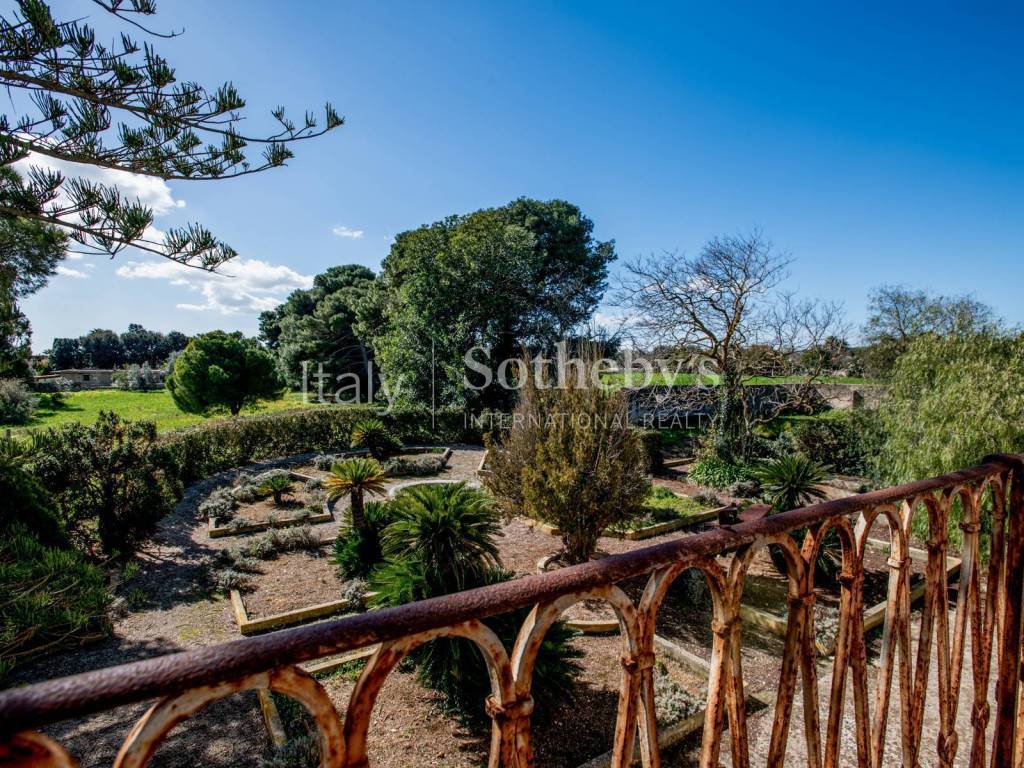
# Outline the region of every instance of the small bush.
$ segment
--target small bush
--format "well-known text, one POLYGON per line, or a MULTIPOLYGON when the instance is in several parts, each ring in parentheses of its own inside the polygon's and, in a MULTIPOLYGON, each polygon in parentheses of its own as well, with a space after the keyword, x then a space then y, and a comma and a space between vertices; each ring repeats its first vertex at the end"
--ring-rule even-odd
POLYGON ((655 707, 657 714, 657 721, 660 726, 668 726, 691 717, 699 712, 705 705, 703 697, 699 698, 693 696, 669 675, 664 665, 657 665, 654 671, 654 689, 655 707))
POLYGON ((792 430, 793 441, 797 450, 816 462, 834 467, 837 472, 844 474, 860 475, 869 473, 872 468, 872 461, 876 451, 872 441, 872 430, 866 422, 872 417, 845 414, 797 421, 792 430))
POLYGON ((312 463, 315 468, 320 471, 329 471, 334 464, 341 460, 340 454, 319 454, 314 457, 312 463))
POLYGON ((37 405, 37 400, 23 381, 16 379, 0 379, 0 423, 13 425, 26 423, 31 419, 37 405))
POLYGON ((227 568, 216 571, 214 577, 216 589, 226 592, 233 590, 245 591, 251 587, 251 580, 248 575, 231 568, 227 568))
POLYGON ((251 558, 258 560, 265 560, 273 558, 277 553, 273 537, 269 534, 265 534, 254 538, 243 547, 241 551, 244 557, 251 558))
POLYGON ((231 488, 218 488, 209 494, 204 501, 200 503, 198 510, 201 515, 211 520, 217 518, 219 522, 228 522, 234 517, 236 501, 231 488))
POLYGON ((301 526, 281 529, 272 529, 267 535, 275 551, 280 552, 303 551, 318 553, 323 545, 312 526, 306 525, 301 526))
POLYGON ((750 470, 747 466, 739 464, 733 464, 713 456, 703 456, 693 463, 688 474, 690 482, 696 485, 717 489, 725 489, 734 484, 750 477, 750 470))
POLYGON ((350 526, 342 530, 334 541, 331 561, 336 565, 339 576, 345 579, 364 578, 383 560, 381 534, 394 518, 394 514, 390 504, 383 502, 370 502, 365 505, 366 528, 360 529, 350 526))
POLYGON ((351 443, 352 448, 366 448, 372 457, 379 461, 383 461, 396 452, 401 448, 401 443, 381 420, 376 418, 362 420, 355 425, 352 432, 351 443))
POLYGON ((160 372, 151 368, 148 362, 141 365, 132 364, 122 369, 115 371, 112 377, 114 386, 119 389, 133 391, 144 391, 162 388, 163 382, 160 372))
POLYGON ((290 475, 286 473, 284 474, 276 474, 262 481, 257 489, 260 494, 265 496, 268 495, 272 496, 275 505, 280 506, 283 504, 284 496, 292 491, 294 482, 290 475))
POLYGON ((439 456, 427 456, 409 459, 397 457, 387 460, 383 465, 383 473, 390 477, 417 477, 432 476, 440 473, 446 468, 446 462, 439 456))

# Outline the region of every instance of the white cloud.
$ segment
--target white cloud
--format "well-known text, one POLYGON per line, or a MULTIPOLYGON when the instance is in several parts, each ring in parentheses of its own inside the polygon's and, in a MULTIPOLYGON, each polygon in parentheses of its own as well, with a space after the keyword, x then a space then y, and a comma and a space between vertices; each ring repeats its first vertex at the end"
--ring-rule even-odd
POLYGON ((185 207, 185 201, 174 198, 172 190, 163 179, 111 169, 77 164, 35 153, 31 153, 28 157, 14 164, 14 168, 25 175, 32 166, 60 172, 67 179, 79 177, 109 186, 116 186, 127 199, 137 199, 143 204, 151 208, 155 216, 161 216, 173 210, 185 207))
POLYGON ((331 231, 335 235, 342 238, 355 239, 362 239, 365 231, 361 230, 352 229, 346 226, 340 224, 333 227, 331 231))
POLYGON ((86 279, 90 276, 87 273, 61 265, 58 265, 55 270, 58 275, 79 279, 86 279))
POLYGON ((116 269, 117 276, 127 279, 151 279, 168 281, 171 285, 180 286, 201 296, 203 301, 182 302, 175 305, 181 309, 191 311, 213 311, 225 315, 260 312, 277 306, 294 289, 312 287, 313 277, 299 273, 287 266, 270 264, 261 260, 237 258, 222 266, 223 274, 211 273, 183 266, 169 260, 156 260, 141 262, 129 262, 116 269))

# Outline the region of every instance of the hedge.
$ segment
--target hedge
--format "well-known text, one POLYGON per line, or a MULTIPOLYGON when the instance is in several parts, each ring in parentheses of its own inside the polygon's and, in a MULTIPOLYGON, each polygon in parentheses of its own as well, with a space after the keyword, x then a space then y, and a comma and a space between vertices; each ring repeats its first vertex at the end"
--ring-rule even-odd
POLYGON ((272 458, 299 454, 332 452, 348 448, 353 425, 366 418, 380 418, 406 443, 445 443, 480 440, 480 435, 467 425, 462 411, 446 410, 432 415, 427 409, 409 409, 381 414, 377 407, 360 405, 328 406, 239 417, 194 426, 166 433, 160 439, 166 469, 185 485, 221 471, 272 458))

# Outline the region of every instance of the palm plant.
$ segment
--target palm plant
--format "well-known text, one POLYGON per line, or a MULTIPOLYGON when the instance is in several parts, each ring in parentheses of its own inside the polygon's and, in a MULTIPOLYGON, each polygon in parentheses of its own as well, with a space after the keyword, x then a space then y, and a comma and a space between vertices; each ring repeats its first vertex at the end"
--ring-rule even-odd
POLYGON ((348 493, 351 501, 351 525, 363 532, 368 528, 364 510, 364 499, 366 494, 384 495, 386 478, 380 464, 374 459, 357 457, 334 463, 330 476, 324 480, 324 487, 330 500, 335 501, 348 493))
POLYGON ((257 490, 262 496, 271 495, 276 506, 282 505, 284 495, 292 491, 294 481, 287 475, 282 474, 270 476, 261 484, 257 490))
POLYGON ((825 494, 819 486, 827 480, 829 469, 801 454, 790 454, 762 464, 754 470, 754 474, 761 484, 764 500, 772 506, 772 512, 776 513, 803 506, 817 499, 825 498, 825 494))
POLYGON ((381 420, 373 418, 359 421, 354 427, 351 436, 351 448, 366 448, 374 459, 382 461, 400 448, 401 444, 381 420))
MULTIPOLYGON (((829 468, 814 461, 802 454, 791 454, 764 463, 754 470, 755 478, 760 481, 764 500, 771 505, 773 514, 797 508, 827 497, 821 486, 828 478, 829 468)), ((836 534, 831 532, 820 547, 814 571, 830 581, 834 581, 841 569, 841 545, 836 534)), ((781 574, 788 573, 785 558, 779 547, 772 545, 769 551, 774 564, 781 574)), ((797 529, 790 534, 799 544, 806 534, 806 529, 797 529)))
MULTIPOLYGON (((500 533, 499 514, 489 496, 462 483, 452 484, 427 484, 411 488, 399 495, 393 504, 394 521, 383 532, 384 563, 371 575, 371 589, 377 592, 371 603, 380 606, 391 606, 511 580, 513 574, 502 569, 495 538, 500 533)), ((442 693, 449 709, 479 722, 483 715, 483 702, 490 689, 486 663, 474 644, 462 639, 439 639, 419 648, 411 655, 422 683, 442 693)), ((581 669, 575 660, 583 654, 569 642, 575 634, 559 621, 548 631, 537 657, 533 695, 541 701, 570 697, 581 669)), ((528 609, 488 618, 484 621, 510 649, 528 609)))
POLYGON ((381 536, 383 531, 393 520, 393 505, 387 502, 371 501, 365 504, 364 515, 366 525, 365 529, 359 529, 354 526, 340 532, 334 541, 331 559, 342 579, 365 578, 383 559, 381 536))

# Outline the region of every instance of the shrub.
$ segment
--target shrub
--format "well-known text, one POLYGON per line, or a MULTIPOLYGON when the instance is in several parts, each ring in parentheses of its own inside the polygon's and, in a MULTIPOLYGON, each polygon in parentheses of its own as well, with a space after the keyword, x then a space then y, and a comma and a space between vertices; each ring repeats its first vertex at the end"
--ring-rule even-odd
POLYGON ((427 456, 410 459, 397 457, 390 459, 383 464, 383 473, 389 477, 420 477, 436 475, 445 470, 446 462, 439 456, 427 456))
POLYGON ((162 388, 163 384, 160 372, 151 368, 148 362, 141 365, 132 364, 122 369, 115 371, 112 378, 114 386, 118 389, 136 391, 144 391, 162 388))
POLYGON ((381 461, 387 458, 401 448, 401 444, 381 420, 377 419, 367 419, 357 423, 353 429, 350 443, 352 448, 366 448, 374 459, 381 461))
POLYGON ((190 483, 218 472, 273 458, 326 450, 338 445, 347 445, 355 422, 375 412, 370 406, 343 406, 329 405, 317 407, 243 416, 234 419, 213 421, 166 433, 160 439, 165 465, 179 472, 182 482, 190 483))
POLYGON ((364 530, 368 527, 364 513, 364 498, 367 493, 372 494, 383 495, 385 478, 380 465, 376 460, 357 457, 336 463, 332 468, 331 475, 324 482, 324 487, 331 501, 335 501, 346 494, 350 495, 350 514, 352 526, 364 530))
POLYGON ((546 522, 560 528, 563 548, 562 557, 568 563, 586 562, 593 554, 603 529, 639 515, 649 488, 647 453, 639 432, 629 426, 626 394, 580 383, 571 377, 564 388, 544 388, 530 375, 525 380, 510 431, 501 441, 488 440, 490 472, 483 479, 508 516, 520 514, 546 522))
MULTIPOLYGON (((392 606, 509 580, 513 575, 501 569, 494 537, 500 529, 498 514, 488 496, 459 483, 425 485, 409 489, 395 500, 395 521, 384 532, 385 563, 374 572, 370 585, 379 592, 373 599, 373 605, 392 606)), ((470 719, 483 720, 483 700, 490 692, 489 677, 485 661, 472 643, 461 639, 439 639, 419 648, 410 655, 422 683, 442 693, 447 707, 470 719)), ((580 669, 575 660, 583 655, 569 643, 574 634, 559 621, 548 631, 537 657, 533 694, 541 702, 571 697, 580 669)), ((527 609, 483 620, 510 649, 527 609)))
POLYGON ((15 658, 20 663, 42 653, 80 644, 88 639, 99 638, 110 632, 106 612, 110 601, 106 576, 102 570, 86 561, 80 552, 69 549, 45 547, 23 524, 15 523, 0 534, 0 629, 0 676, 13 665, 15 658))
POLYGON ((696 698, 670 676, 663 665, 656 665, 654 672, 654 689, 655 707, 657 714, 657 721, 660 726, 669 726, 692 716, 704 708, 704 698, 696 698))
POLYGON ((317 470, 324 471, 329 471, 334 464, 341 460, 340 456, 336 454, 318 454, 312 461, 313 465, 317 470))
POLYGON ((750 470, 746 465, 729 463, 715 456, 707 455, 699 458, 691 465, 688 475, 689 481, 696 485, 717 489, 725 489, 738 482, 749 478, 750 470))
POLYGON ((382 547, 380 538, 383 531, 393 519, 393 512, 390 504, 382 502, 370 502, 365 505, 364 514, 367 526, 362 529, 351 526, 340 531, 333 544, 332 561, 336 566, 340 577, 346 579, 366 577, 383 559, 382 547))
POLYGON ((65 524, 88 536, 82 524, 95 520, 100 540, 108 553, 130 551, 138 542, 152 531, 157 521, 173 509, 176 489, 164 472, 156 440, 155 425, 151 422, 130 422, 113 413, 103 411, 92 426, 73 423, 59 426, 37 435, 41 447, 29 467, 52 494, 65 524))
POLYGON ((201 515, 211 520, 215 518, 222 522, 230 521, 234 515, 236 500, 232 488, 218 488, 210 493, 204 501, 199 504, 198 510, 201 515))
POLYGON ((0 500, 0 535, 20 523, 45 546, 66 547, 69 543, 65 529, 52 499, 40 482, 24 468, 36 450, 36 442, 4 436, 0 438, 0 500))
POLYGON ((232 568, 227 568, 216 571, 214 577, 216 590, 227 592, 234 590, 244 591, 250 588, 252 582, 249 576, 232 568))
POLYGON ((310 525, 299 526, 281 529, 273 529, 266 534, 274 551, 279 552, 304 551, 312 553, 319 553, 322 547, 322 543, 318 535, 310 525))
POLYGON ((37 405, 36 398, 30 391, 24 382, 18 379, 0 379, 0 423, 7 424, 23 424, 29 421, 35 411, 37 405))
POLYGON ((844 414, 798 421, 792 429, 793 441, 796 449, 816 462, 832 466, 838 473, 859 475, 871 472, 871 460, 875 454, 869 425, 865 423, 869 418, 859 414, 844 414))
POLYGON ((284 495, 291 492, 295 481, 287 474, 277 474, 262 481, 258 487, 258 491, 264 496, 269 495, 273 497, 274 504, 278 506, 282 505, 284 495))

